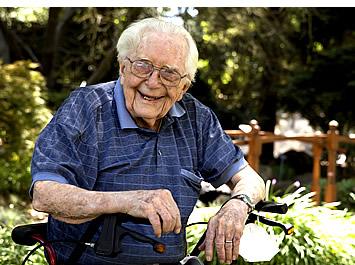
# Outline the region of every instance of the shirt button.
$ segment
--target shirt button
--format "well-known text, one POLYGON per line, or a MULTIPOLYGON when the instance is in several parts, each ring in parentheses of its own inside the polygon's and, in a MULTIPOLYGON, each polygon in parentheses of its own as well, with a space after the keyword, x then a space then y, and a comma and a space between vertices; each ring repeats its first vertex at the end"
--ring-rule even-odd
POLYGON ((158 150, 158 155, 161 156, 162 154, 160 150, 158 150))

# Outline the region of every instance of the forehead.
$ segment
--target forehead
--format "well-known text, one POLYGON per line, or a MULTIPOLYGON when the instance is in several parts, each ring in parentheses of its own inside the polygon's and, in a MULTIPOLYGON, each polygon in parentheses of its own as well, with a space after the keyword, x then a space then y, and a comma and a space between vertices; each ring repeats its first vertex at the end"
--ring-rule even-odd
POLYGON ((184 39, 180 36, 176 36, 167 33, 163 33, 149 32, 144 35, 141 42, 138 46, 137 53, 137 57, 141 58, 145 58, 151 60, 155 64, 160 66, 167 65, 179 69, 185 69, 186 51, 186 43, 184 39))

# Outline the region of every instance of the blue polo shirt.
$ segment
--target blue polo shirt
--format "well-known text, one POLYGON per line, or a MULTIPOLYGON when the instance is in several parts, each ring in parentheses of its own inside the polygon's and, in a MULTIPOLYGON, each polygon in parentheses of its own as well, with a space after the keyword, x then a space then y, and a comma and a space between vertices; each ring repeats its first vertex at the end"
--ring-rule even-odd
MULTIPOLYGON (((182 100, 174 104, 170 111, 164 118, 159 132, 137 127, 126 108, 123 91, 119 81, 115 81, 76 89, 58 110, 51 121, 41 133, 36 143, 32 160, 31 171, 33 179, 31 189, 37 180, 50 180, 73 185, 89 190, 102 191, 149 190, 162 188, 170 190, 180 210, 183 228, 180 234, 169 233, 158 239, 166 244, 167 248, 164 254, 155 253, 149 244, 141 243, 126 235, 122 241, 122 252, 115 257, 103 257, 95 255, 91 248, 87 248, 80 260, 80 264, 145 264, 178 262, 185 254, 185 226, 199 195, 202 179, 217 187, 227 182, 236 173, 247 165, 240 149, 233 144, 229 136, 225 134, 213 112, 189 94, 185 94, 182 100)), ((88 223, 76 225, 67 224, 49 217, 48 236, 49 240, 70 239, 79 239, 87 228, 88 223)), ((126 222, 124 226, 151 237, 155 237, 151 225, 137 224, 126 222)), ((59 261, 64 261, 71 253, 73 245, 59 243, 54 246, 57 252, 59 261)), ((101 226, 94 237, 94 242, 98 237, 101 226)))

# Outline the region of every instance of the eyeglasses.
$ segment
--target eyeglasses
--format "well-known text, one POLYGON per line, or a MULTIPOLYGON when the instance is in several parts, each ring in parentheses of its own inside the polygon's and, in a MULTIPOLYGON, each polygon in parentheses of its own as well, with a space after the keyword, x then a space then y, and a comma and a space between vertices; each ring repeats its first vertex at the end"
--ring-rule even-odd
POLYGON ((126 58, 131 64, 131 73, 140 78, 149 78, 155 70, 159 70, 159 76, 161 81, 165 86, 169 86, 173 87, 179 85, 182 78, 184 78, 188 75, 186 74, 182 76, 179 72, 166 66, 160 67, 155 66, 151 61, 144 59, 131 60, 130 58, 126 57, 126 58))

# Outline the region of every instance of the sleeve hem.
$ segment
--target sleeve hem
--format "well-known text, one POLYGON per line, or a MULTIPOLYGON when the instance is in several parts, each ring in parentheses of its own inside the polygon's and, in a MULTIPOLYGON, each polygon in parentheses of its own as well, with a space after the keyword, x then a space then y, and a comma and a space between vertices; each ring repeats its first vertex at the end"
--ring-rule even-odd
POLYGON ((68 181, 62 176, 58 174, 50 172, 39 172, 35 174, 34 174, 32 178, 32 182, 29 191, 29 195, 32 200, 32 196, 34 184, 38 181, 54 181, 59 183, 68 184, 68 181))
POLYGON ((247 166, 248 164, 248 163, 243 156, 242 158, 232 164, 225 169, 220 178, 219 178, 215 181, 211 183, 215 189, 222 185, 226 183, 236 174, 247 166))

